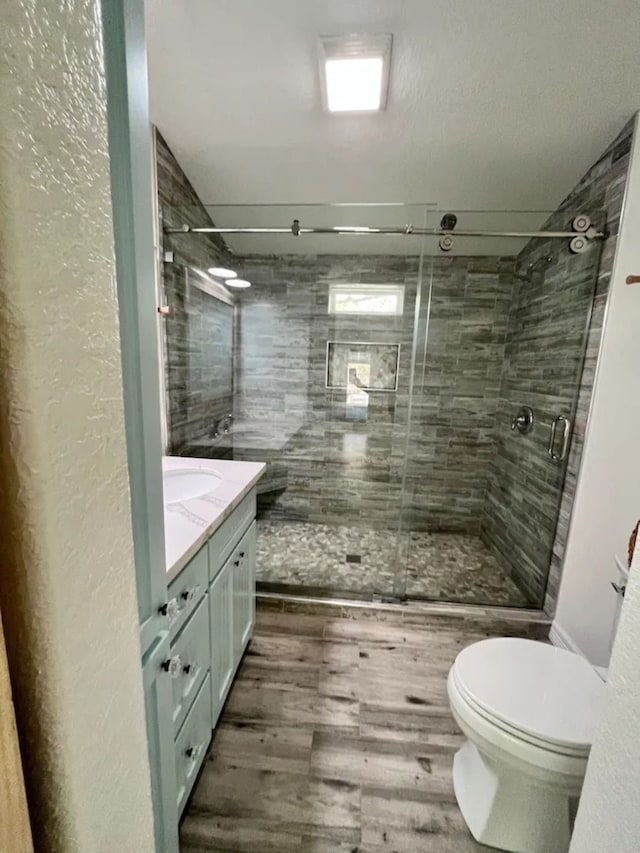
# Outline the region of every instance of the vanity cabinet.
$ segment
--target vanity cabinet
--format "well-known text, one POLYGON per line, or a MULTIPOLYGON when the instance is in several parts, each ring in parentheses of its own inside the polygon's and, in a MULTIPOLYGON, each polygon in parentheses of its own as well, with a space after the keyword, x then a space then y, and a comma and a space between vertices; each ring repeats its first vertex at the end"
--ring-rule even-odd
POLYGON ((240 503, 168 586, 167 615, 170 621, 165 656, 156 663, 156 671, 168 674, 171 689, 165 692, 165 703, 170 706, 163 724, 164 737, 170 728, 174 760, 168 787, 173 794, 175 827, 183 810, 204 759, 210 739, 245 649, 250 639, 255 619, 256 498, 254 488, 240 503))

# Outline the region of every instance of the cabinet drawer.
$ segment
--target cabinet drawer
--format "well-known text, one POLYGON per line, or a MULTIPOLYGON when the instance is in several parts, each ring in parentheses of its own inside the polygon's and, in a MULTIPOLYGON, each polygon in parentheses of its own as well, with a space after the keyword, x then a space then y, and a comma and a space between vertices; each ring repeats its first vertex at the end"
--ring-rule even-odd
POLYGON ((255 487, 242 501, 236 508, 229 517, 213 535, 208 542, 209 551, 209 580, 212 581, 229 558, 239 538, 255 517, 256 513, 256 492, 255 487))
POLYGON ((168 591, 168 600, 171 605, 175 599, 178 614, 172 619, 170 631, 171 641, 175 638, 196 608, 206 591, 208 584, 208 546, 204 545, 169 586, 168 591))
POLYGON ((175 754, 178 816, 180 816, 192 788, 205 755, 212 733, 211 688, 208 673, 204 681, 180 731, 175 739, 175 754))
POLYGON ((177 672, 172 680, 173 696, 173 712, 174 734, 179 730, 210 667, 209 597, 205 595, 198 605, 194 613, 171 646, 171 658, 178 661, 177 672))

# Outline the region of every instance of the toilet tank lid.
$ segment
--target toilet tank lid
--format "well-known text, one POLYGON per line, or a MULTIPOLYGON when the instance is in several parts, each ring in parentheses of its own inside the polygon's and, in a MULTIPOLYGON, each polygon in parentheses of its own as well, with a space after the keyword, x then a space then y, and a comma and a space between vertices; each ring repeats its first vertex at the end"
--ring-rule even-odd
POLYGON ((540 642, 518 638, 493 638, 472 644, 459 653, 454 664, 455 672, 459 683, 472 700, 498 721, 502 720, 514 728, 551 744, 585 747, 590 747, 604 696, 604 684, 588 662, 577 654, 540 642))

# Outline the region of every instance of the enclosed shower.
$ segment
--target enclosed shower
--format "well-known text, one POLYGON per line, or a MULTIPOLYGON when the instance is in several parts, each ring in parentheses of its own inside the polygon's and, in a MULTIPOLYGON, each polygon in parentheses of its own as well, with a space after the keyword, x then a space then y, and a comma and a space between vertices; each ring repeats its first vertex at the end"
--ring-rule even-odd
POLYGON ((168 451, 172 454, 263 461, 268 465, 258 493, 258 579, 261 590, 310 596, 392 601, 409 599, 542 608, 553 563, 562 555, 586 417, 582 394, 593 370, 595 354, 587 345, 607 224, 604 206, 578 192, 556 211, 453 211, 434 204, 217 206, 163 192, 174 164, 160 137, 158 163, 163 249, 161 268, 162 297, 171 311, 163 318, 168 451), (237 287, 222 275, 225 271, 251 286, 237 287))

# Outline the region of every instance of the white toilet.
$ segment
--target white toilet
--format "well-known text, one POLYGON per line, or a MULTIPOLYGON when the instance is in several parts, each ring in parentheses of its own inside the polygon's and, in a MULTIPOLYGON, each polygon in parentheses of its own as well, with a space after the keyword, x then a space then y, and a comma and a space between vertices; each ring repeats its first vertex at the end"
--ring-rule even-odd
POLYGON ((458 656, 448 676, 448 692, 452 713, 468 740, 454 757, 453 775, 456 798, 469 829, 478 842, 515 853, 566 853, 569 847, 571 820, 582 787, 593 731, 604 696, 604 683, 587 661, 575 654, 540 642, 514 638, 498 638, 481 641, 464 649, 458 656))
MULTIPOLYGON (((569 849, 572 821, 577 808, 593 736, 604 701, 606 669, 592 667, 586 659, 570 651, 540 642, 516 638, 494 638, 472 644, 459 653, 449 673, 447 685, 452 714, 468 739, 453 759, 453 778, 456 797, 466 823, 477 842, 513 853, 565 853, 569 849)), ((616 557, 617 583, 611 583, 618 596, 610 643, 612 647, 628 575, 626 562, 616 557)))

